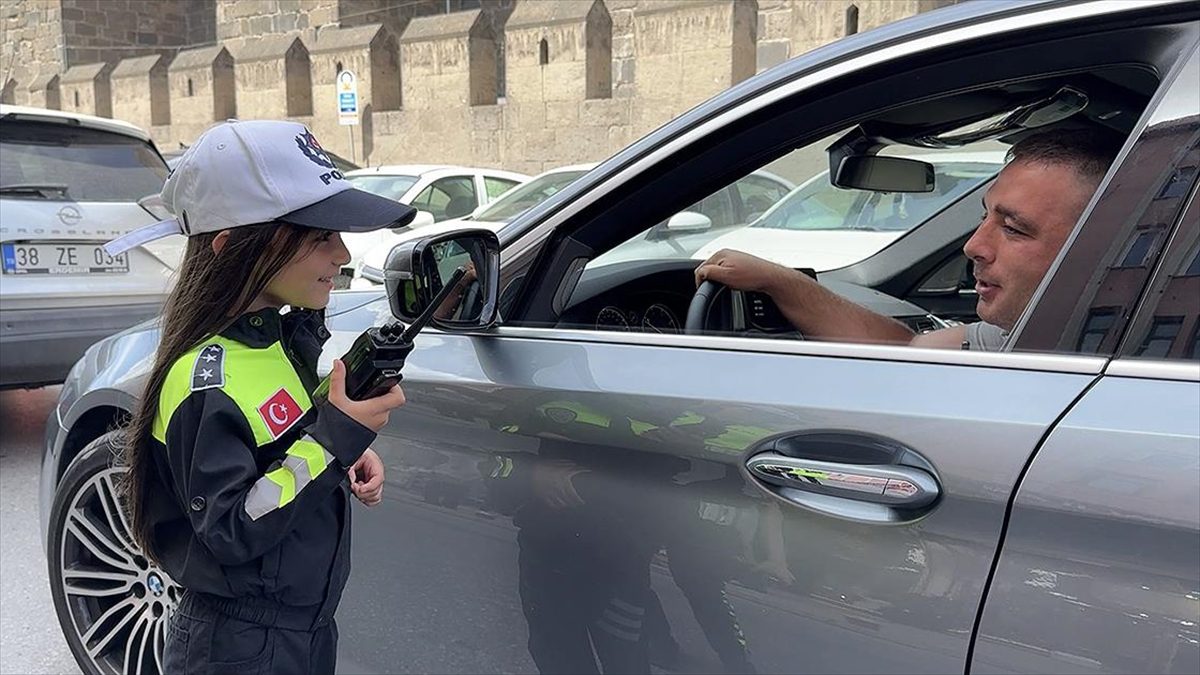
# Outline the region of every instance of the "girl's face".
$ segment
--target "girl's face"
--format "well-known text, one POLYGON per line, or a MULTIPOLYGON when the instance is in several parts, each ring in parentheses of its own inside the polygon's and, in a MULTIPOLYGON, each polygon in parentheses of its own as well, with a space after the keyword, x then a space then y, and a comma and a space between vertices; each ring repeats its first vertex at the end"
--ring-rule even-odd
POLYGON ((333 286, 332 278, 339 274, 341 267, 349 263, 351 256, 339 233, 331 231, 315 231, 309 243, 290 260, 270 282, 252 308, 289 306, 311 309, 322 309, 328 304, 333 286))

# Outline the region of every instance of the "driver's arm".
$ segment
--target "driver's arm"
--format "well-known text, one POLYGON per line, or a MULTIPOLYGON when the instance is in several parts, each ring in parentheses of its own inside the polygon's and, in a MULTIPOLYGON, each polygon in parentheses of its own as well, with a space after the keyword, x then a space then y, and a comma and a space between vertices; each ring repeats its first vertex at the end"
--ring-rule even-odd
POLYGON ((806 337, 825 340, 876 343, 909 344, 914 338, 913 332, 899 321, 870 311, 828 290, 802 273, 739 251, 720 250, 696 269, 696 281, 712 280, 738 290, 766 292, 770 296, 787 319, 806 337))
POLYGON ((917 335, 912 338, 910 345, 916 347, 943 349, 961 349, 963 343, 966 339, 967 325, 958 325, 952 327, 940 329, 917 335))

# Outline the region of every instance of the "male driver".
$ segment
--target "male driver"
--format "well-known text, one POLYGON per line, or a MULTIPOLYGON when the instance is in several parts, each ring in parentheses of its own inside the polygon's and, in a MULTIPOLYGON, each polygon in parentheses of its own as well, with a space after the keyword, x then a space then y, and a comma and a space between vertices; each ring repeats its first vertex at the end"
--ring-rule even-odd
POLYGON ((738 251, 720 250, 696 269, 697 284, 708 279, 735 289, 766 292, 792 324, 808 338, 835 341, 902 343, 920 347, 999 350, 1082 213, 1120 147, 1109 138, 1094 132, 1045 132, 1023 139, 1010 149, 1007 163, 983 198, 984 213, 979 227, 962 249, 974 265, 979 322, 914 335, 903 323, 870 311, 831 292, 802 273, 738 251))

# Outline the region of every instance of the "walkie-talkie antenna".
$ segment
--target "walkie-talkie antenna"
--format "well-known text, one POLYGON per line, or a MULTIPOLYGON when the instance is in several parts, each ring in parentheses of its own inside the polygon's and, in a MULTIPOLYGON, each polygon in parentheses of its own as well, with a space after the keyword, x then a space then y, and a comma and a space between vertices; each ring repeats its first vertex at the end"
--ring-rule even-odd
POLYGON ((466 272, 465 267, 458 267, 433 300, 428 308, 407 327, 401 336, 402 343, 409 343, 427 323, 466 272))

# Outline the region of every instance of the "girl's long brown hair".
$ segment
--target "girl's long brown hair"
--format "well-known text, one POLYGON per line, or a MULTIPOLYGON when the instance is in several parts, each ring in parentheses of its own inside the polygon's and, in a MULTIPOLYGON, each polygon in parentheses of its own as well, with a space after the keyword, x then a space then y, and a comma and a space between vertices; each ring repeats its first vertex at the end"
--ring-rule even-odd
POLYGON ((165 303, 161 319, 159 345, 138 408, 121 437, 121 463, 128 469, 121 486, 122 500, 129 513, 133 536, 146 555, 158 559, 144 509, 145 496, 154 484, 151 434, 162 388, 170 368, 180 357, 206 339, 222 331, 241 315, 266 288, 273 277, 292 259, 307 254, 315 243, 314 230, 280 222, 232 228, 219 255, 212 250, 216 233, 201 234, 189 237, 176 282, 165 303))

